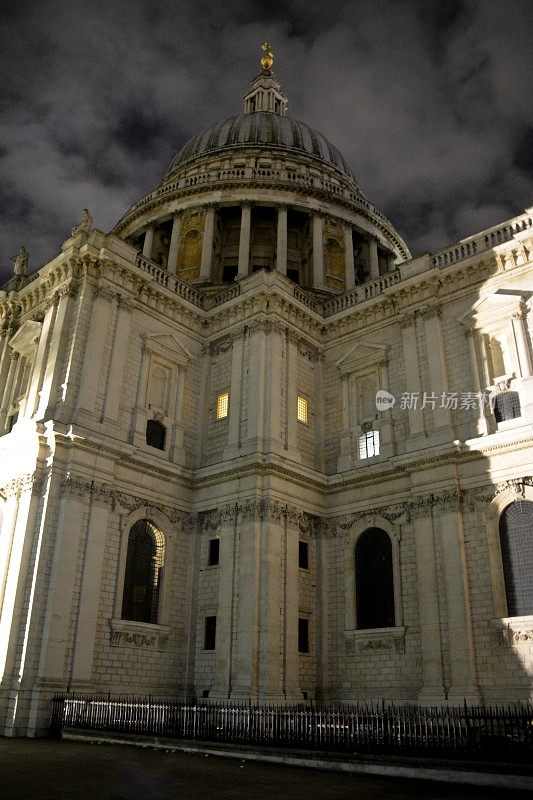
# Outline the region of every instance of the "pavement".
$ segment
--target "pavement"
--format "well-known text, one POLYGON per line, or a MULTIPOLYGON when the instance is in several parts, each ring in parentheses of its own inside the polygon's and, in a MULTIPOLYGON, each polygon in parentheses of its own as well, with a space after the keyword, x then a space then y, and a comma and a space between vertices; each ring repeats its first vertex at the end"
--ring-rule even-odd
MULTIPOLYGON (((342 798, 392 800, 433 800, 489 798, 496 800, 512 797, 532 797, 533 779, 526 775, 502 774, 508 783, 484 785, 465 784, 461 770, 454 772, 457 783, 449 778, 427 781, 422 774, 399 777, 399 765, 377 761, 382 774, 344 771, 345 760, 328 760, 329 768, 317 769, 313 762, 318 754, 309 754, 305 766, 295 765, 288 753, 251 751, 239 749, 211 750, 196 743, 179 743, 180 749, 165 741, 136 741, 137 747, 122 743, 92 743, 88 740, 62 741, 15 739, 0 739, 0 797, 12 800, 131 800, 203 800, 207 798, 257 800, 309 800, 314 797, 335 800, 342 798), (515 782, 517 778, 530 783, 521 787, 515 782), (186 751, 187 747, 196 747, 196 752, 186 751), (391 770, 383 775, 385 765, 391 770), (277 763, 278 755, 286 760, 277 763)), ((501 772, 486 772, 489 765, 485 765, 484 775, 503 777, 501 772)), ((372 767, 377 762, 366 760, 361 766, 372 767)), ((294 759, 304 759, 304 754, 295 754, 294 759)), ((454 770, 444 766, 443 774, 454 770)))

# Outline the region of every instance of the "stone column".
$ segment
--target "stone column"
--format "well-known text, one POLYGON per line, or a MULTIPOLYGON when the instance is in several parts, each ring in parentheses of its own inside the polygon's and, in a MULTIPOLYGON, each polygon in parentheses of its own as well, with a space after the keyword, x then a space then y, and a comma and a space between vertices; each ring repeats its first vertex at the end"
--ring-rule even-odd
POLYGON ((180 212, 174 216, 173 221, 170 245, 167 265, 168 271, 174 274, 177 274, 177 259, 180 240, 181 226, 181 222, 182 216, 180 212))
POLYGON ((69 324, 72 313, 72 308, 76 294, 76 289, 70 284, 61 288, 57 294, 58 302, 50 338, 50 345, 41 389, 39 406, 36 413, 36 419, 48 418, 54 415, 58 399, 59 382, 66 357, 66 346, 70 333, 70 328, 69 324))
MULTIPOLYGON (((14 332, 8 323, 2 329, 0 340, 0 387, 7 388, 8 377, 12 361, 12 351, 9 346, 9 342, 14 332)), ((3 409, 3 392, 0 391, 0 431, 3 430, 4 421, 4 417, 2 413, 3 409)))
MULTIPOLYGON (((63 486, 59 507, 59 518, 57 522, 53 545, 53 557, 49 591, 47 599, 38 673, 40 679, 58 683, 62 688, 67 689, 68 677, 65 673, 66 648, 68 644, 77 567, 77 560, 83 533, 82 527, 86 504, 85 491, 89 492, 89 487, 67 483, 63 486)), ((92 602, 97 607, 99 603, 92 602)))
POLYGON ((26 416, 30 417, 34 414, 37 405, 38 395, 44 375, 45 363, 45 359, 55 315, 56 307, 55 303, 50 303, 47 308, 42 326, 36 355, 32 371, 30 382, 30 386, 24 410, 26 416))
POLYGON ((288 207, 285 205, 278 205, 277 233, 276 269, 280 274, 285 275, 287 274, 287 215, 288 207))
POLYGON ((323 227, 323 215, 319 213, 315 213, 312 218, 313 246, 312 262, 313 268, 313 279, 312 284, 314 288, 320 289, 324 289, 325 284, 324 267, 323 227))
POLYGON ((220 537, 219 582, 217 615, 215 685, 210 695, 215 699, 225 700, 230 697, 232 688, 233 652, 234 598, 235 591, 236 547, 236 513, 226 513, 219 531, 220 537))
POLYGON ((154 225, 149 225, 146 230, 144 240, 142 254, 146 259, 151 259, 153 249, 154 235, 155 229, 154 225))
POLYGON ((462 516, 458 498, 451 492, 449 498, 445 497, 438 508, 446 596, 448 632, 448 649, 450 662, 451 682, 448 699, 451 703, 459 704, 465 701, 475 704, 481 702, 477 682, 473 646, 471 615, 462 516))
POLYGON ((206 206, 204 225, 200 271, 200 281, 204 283, 210 282, 211 278, 211 272, 213 252, 215 214, 215 206, 211 204, 206 206))
POLYGON ((350 225, 344 227, 345 258, 345 277, 346 291, 351 291, 355 286, 354 255, 352 233, 352 229, 350 225))
MULTIPOLYGON (((411 435, 424 434, 424 428, 423 413, 420 407, 421 403, 421 387, 419 365, 419 359, 416 332, 416 318, 414 313, 408 313, 400 319, 406 382, 406 390, 409 394, 413 394, 416 399, 416 407, 408 408, 409 426, 411 435)), ((411 405, 415 405, 414 401, 411 405)))
MULTIPOLYGON (((260 561, 259 636, 258 647, 258 694, 262 701, 277 703, 284 701, 282 661, 281 649, 282 635, 283 576, 281 570, 284 529, 283 515, 268 503, 266 517, 262 522, 260 561)), ((293 587, 293 593, 298 590, 297 583, 293 587)))
MULTIPOLYGON (((465 334, 467 339, 470 357, 471 371, 473 382, 473 388, 476 393, 481 393, 483 390, 480 379, 478 358, 475 338, 476 334, 473 329, 466 329, 465 334)), ((488 432, 488 425, 485 413, 485 407, 484 403, 478 403, 476 407, 477 414, 476 423, 476 433, 479 435, 486 435, 488 432)))
POLYGON ((246 448, 250 451, 262 451, 264 442, 265 400, 266 342, 265 321, 260 321, 251 329, 250 342, 250 375, 248 405, 248 420, 246 448))
POLYGON ((243 203, 241 210, 241 221, 239 246, 238 269, 237 279, 239 280, 246 277, 249 273, 250 244, 251 226, 251 203, 243 203))
POLYGON ((91 682, 98 616, 98 600, 100 592, 109 511, 105 492, 100 496, 95 492, 91 505, 82 570, 80 595, 77 606, 78 610, 76 623, 71 672, 72 688, 83 687, 91 682))
POLYGON ((424 323, 430 382, 429 392, 437 396, 434 410, 429 406, 434 428, 448 428, 451 436, 452 423, 450 409, 441 406, 441 395, 448 393, 448 384, 445 353, 440 322, 440 308, 436 306, 429 306, 421 311, 424 323))
POLYGON ((350 401, 350 391, 349 382, 350 378, 348 374, 341 374, 342 421, 342 429, 340 439, 340 455, 337 461, 337 469, 339 472, 347 470, 351 468, 353 463, 352 452, 352 439, 351 424, 350 401))
POLYGON ((301 462, 301 456, 298 449, 298 432, 297 409, 298 385, 298 345, 296 336, 291 332, 287 332, 286 341, 286 430, 285 455, 293 461, 301 462))
POLYGON ((230 385, 229 394, 229 406, 228 435, 227 446, 224 452, 224 459, 234 458, 238 455, 241 446, 240 431, 242 408, 242 387, 243 365, 244 333, 236 336, 233 341, 232 352, 230 385))
POLYGON ((529 378, 532 374, 531 358, 525 328, 525 320, 526 312, 525 305, 523 302, 521 310, 513 315, 512 320, 513 332, 517 351, 521 378, 529 378))
POLYGON ((1 426, 0 430, 4 430, 6 425, 9 407, 12 401, 13 386, 19 359, 19 353, 16 351, 11 351, 9 369, 2 398, 0 420, 1 426))
POLYGON ((265 444, 265 451, 276 451, 283 455, 284 444, 281 438, 281 420, 282 372, 281 368, 282 360, 282 337, 284 332, 274 324, 269 324, 266 333, 266 354, 265 367, 266 371, 265 386, 264 438, 265 444))
POLYGON ((132 311, 135 306, 134 302, 126 297, 118 296, 118 310, 113 342, 108 384, 106 390, 102 422, 116 422, 118 418, 121 390, 122 386, 125 357, 127 351, 132 311))
POLYGON ((285 579, 284 594, 285 616, 285 634, 284 638, 285 676, 284 694, 287 702, 299 702, 302 698, 299 676, 298 629, 299 607, 298 576, 298 563, 299 531, 297 520, 288 515, 286 522, 285 543, 285 579))
POLYGON ((377 240, 375 237, 371 237, 368 241, 369 255, 369 260, 370 280, 375 279, 379 277, 379 263, 377 245, 377 240))
POLYGON ((422 669, 422 686, 418 699, 425 704, 441 704, 444 700, 442 644, 439 617, 439 602, 435 550, 434 531, 430 508, 421 503, 415 510, 413 522, 415 540, 419 620, 422 669))
POLYGON ((236 591, 240 600, 239 614, 235 618, 234 624, 235 628, 234 635, 235 645, 231 700, 257 700, 257 690, 260 624, 259 606, 260 594, 261 522, 252 505, 251 509, 245 511, 238 519, 239 534, 238 573, 236 577, 236 591))
POLYGON ((84 359, 84 366, 78 399, 78 411, 94 414, 98 387, 101 371, 104 366, 103 359, 104 348, 107 340, 109 318, 111 310, 111 301, 115 299, 116 293, 111 286, 104 285, 95 287, 93 304, 84 359))

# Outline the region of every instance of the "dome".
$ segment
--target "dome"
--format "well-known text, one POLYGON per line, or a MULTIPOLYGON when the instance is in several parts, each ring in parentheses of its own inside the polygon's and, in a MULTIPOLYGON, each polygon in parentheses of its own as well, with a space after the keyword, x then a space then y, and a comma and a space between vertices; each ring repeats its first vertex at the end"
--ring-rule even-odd
POLYGON ((354 181, 355 177, 339 150, 320 133, 308 125, 289 117, 266 111, 258 111, 232 117, 205 130, 188 141, 173 160, 167 172, 167 176, 196 159, 228 149, 264 146, 271 150, 278 150, 297 157, 303 155, 327 164, 354 181))

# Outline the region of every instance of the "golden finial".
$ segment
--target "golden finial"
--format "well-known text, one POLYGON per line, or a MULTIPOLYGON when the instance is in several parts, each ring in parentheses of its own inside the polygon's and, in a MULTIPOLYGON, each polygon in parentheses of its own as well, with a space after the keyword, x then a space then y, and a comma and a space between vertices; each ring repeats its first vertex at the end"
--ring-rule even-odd
POLYGON ((261 60, 261 65, 263 69, 267 70, 271 70, 274 60, 274 55, 272 51, 271 46, 268 42, 264 42, 261 46, 262 49, 265 53, 261 60))

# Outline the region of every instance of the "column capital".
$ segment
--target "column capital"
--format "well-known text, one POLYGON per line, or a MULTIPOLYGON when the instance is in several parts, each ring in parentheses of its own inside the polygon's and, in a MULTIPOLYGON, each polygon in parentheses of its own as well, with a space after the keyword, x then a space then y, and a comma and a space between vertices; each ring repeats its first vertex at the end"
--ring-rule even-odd
POLYGON ((414 325, 416 321, 416 311, 405 312, 398 320, 401 329, 407 328, 414 325))
POLYGON ((254 205, 255 205, 254 201, 250 200, 244 200, 239 203, 241 209, 250 208, 254 205))
POLYGON ((206 212, 211 210, 215 211, 218 208, 219 204, 215 202, 208 202, 204 204, 203 203, 201 208, 206 212))
POLYGON ((437 304, 432 304, 421 308, 419 311, 423 319, 426 320, 431 319, 435 317, 440 317, 441 313, 441 306, 437 304))

